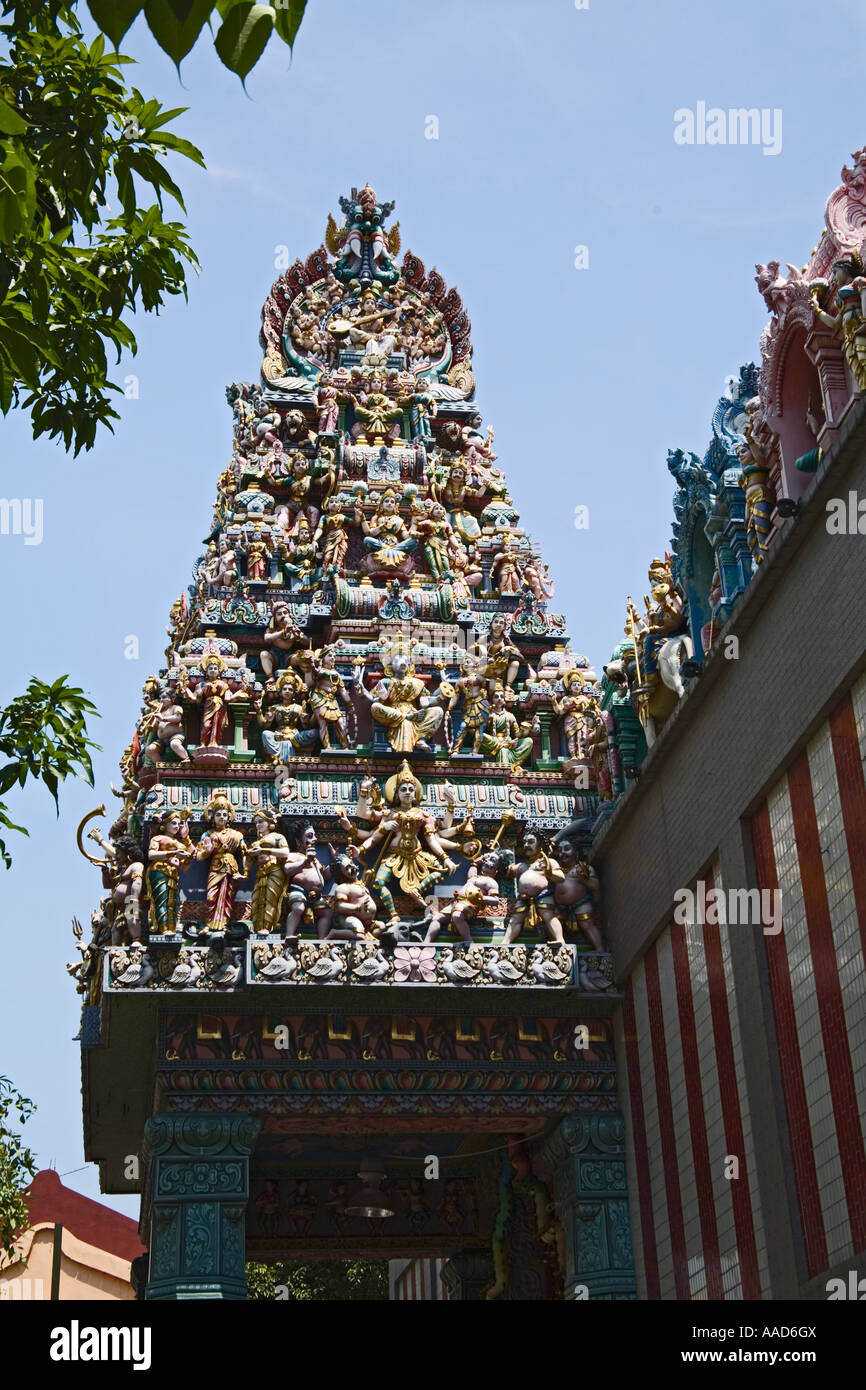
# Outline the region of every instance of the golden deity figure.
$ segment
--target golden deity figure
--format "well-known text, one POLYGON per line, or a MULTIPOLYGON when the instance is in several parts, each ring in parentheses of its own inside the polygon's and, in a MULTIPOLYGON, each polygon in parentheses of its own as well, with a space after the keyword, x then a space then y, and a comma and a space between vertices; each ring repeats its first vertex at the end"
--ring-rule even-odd
POLYGON ((374 873, 373 888, 391 924, 399 919, 389 885, 394 880, 403 893, 422 911, 426 911, 424 894, 456 868, 446 851, 454 848, 452 841, 436 828, 434 819, 420 806, 424 788, 404 759, 398 772, 385 782, 385 799, 393 809, 372 834, 350 852, 359 855, 382 844, 383 850, 374 873))
POLYGON ((147 883, 150 902, 150 932, 157 934, 173 934, 178 930, 179 886, 180 871, 188 867, 194 855, 194 849, 189 837, 187 816, 173 809, 167 809, 157 819, 158 832, 151 836, 148 851, 147 883))
MULTIPOLYGON (((374 447, 382 447, 386 442, 386 436, 396 437, 400 427, 395 423, 402 419, 403 411, 401 405, 390 398, 382 389, 364 390, 355 403, 355 413, 361 423, 361 430, 355 436, 358 443, 371 442, 374 447)), ((374 377, 370 383, 374 388, 380 384, 384 385, 383 379, 374 377)))
POLYGON ((427 696, 425 683, 410 672, 410 657, 406 652, 398 650, 384 662, 387 673, 371 691, 367 690, 360 674, 357 688, 370 703, 372 716, 375 721, 385 726, 390 746, 395 753, 403 754, 418 750, 430 752, 428 737, 437 731, 443 720, 444 710, 438 702, 439 696, 427 696))
POLYGON ((471 754, 479 754, 482 731, 490 711, 486 699, 487 690, 485 681, 480 672, 480 660, 469 652, 462 660, 462 674, 454 684, 454 692, 450 699, 448 708, 453 711, 462 702, 463 723, 459 735, 453 740, 450 750, 452 756, 458 755, 466 739, 472 739, 471 754))
POLYGON ((743 428, 743 443, 738 446, 737 455, 743 469, 738 482, 745 494, 745 514, 746 536, 753 562, 757 565, 764 562, 773 528, 772 515, 775 507, 776 493, 770 482, 770 464, 754 435, 752 417, 757 407, 757 400, 748 404, 749 421, 743 428))
POLYGON ((332 735, 340 748, 347 748, 349 743, 346 727, 345 705, 349 704, 349 696, 342 678, 336 668, 336 652, 334 646, 327 646, 314 654, 312 665, 313 677, 313 687, 309 702, 310 710, 316 722, 323 751, 332 748, 332 735))
POLYGON ((276 830, 277 819, 271 811, 260 810, 253 817, 254 840, 244 849, 244 864, 246 875, 250 875, 254 866, 256 873, 251 902, 251 922, 253 932, 261 934, 278 932, 282 905, 288 886, 285 867, 291 853, 287 838, 276 830))
POLYGON ((206 805, 204 814, 207 824, 214 827, 201 837, 195 851, 195 859, 208 862, 206 895, 207 929, 213 932, 223 932, 231 921, 237 885, 245 876, 240 870, 238 859, 244 848, 243 834, 230 825, 234 818, 234 810, 225 792, 217 791, 206 805))
POLYGON ((469 503, 483 500, 486 490, 485 486, 470 488, 468 465, 461 455, 448 464, 446 477, 442 485, 435 481, 431 485, 431 494, 445 505, 451 526, 467 544, 473 544, 481 534, 479 522, 468 508, 469 503))

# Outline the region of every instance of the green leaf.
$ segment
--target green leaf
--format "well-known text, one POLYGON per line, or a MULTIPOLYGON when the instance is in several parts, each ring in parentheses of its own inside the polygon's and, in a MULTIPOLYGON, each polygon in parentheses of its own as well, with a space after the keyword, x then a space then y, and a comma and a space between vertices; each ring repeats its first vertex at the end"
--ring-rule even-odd
POLYGON ((13 135, 20 135, 27 131, 28 127, 27 123, 14 108, 0 96, 0 134, 13 135))
POLYGON ((0 244, 8 245, 28 224, 34 215, 36 204, 35 171, 33 165, 17 141, 2 141, 0 145, 4 159, 0 167, 0 244))
POLYGON ((288 6, 281 5, 277 0, 274 27, 280 38, 292 49, 306 8, 307 0, 288 0, 288 6))
POLYGON ((193 47, 205 23, 210 17, 213 7, 212 0, 146 0, 145 17, 153 37, 165 53, 179 66, 181 61, 193 47))
POLYGON ((243 81, 255 65, 262 53, 274 28, 275 11, 271 6, 253 3, 239 3, 232 6, 218 32, 215 39, 216 50, 223 63, 243 81))

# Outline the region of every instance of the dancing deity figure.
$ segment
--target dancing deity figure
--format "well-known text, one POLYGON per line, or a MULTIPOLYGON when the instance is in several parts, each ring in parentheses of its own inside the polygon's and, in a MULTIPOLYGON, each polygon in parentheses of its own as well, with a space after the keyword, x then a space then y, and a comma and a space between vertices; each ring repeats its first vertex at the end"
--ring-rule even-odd
POLYGON ((417 750, 429 752, 430 748, 427 738, 438 730, 444 716, 444 710, 438 703, 438 697, 427 696, 424 681, 409 673, 410 659, 406 653, 397 651, 385 665, 390 674, 383 677, 370 692, 363 684, 363 673, 358 679, 358 689, 370 703, 372 719, 386 727, 390 746, 395 753, 403 754, 417 750))
POLYGON ((235 812, 225 793, 217 791, 206 805, 204 814, 207 825, 214 827, 202 836, 195 850, 195 859, 208 862, 206 894, 207 929, 213 932, 223 932, 231 920, 238 883, 246 876, 240 871, 238 856, 245 849, 243 835, 231 826, 235 812))
POLYGON ((385 798, 394 809, 359 847, 351 847, 357 856, 384 842, 382 855, 375 871, 373 888, 391 924, 399 919, 389 885, 394 880, 400 889, 422 912, 426 911, 424 894, 456 868, 456 864, 447 855, 445 846, 454 847, 437 834, 434 821, 420 806, 423 788, 405 760, 398 772, 386 781, 385 798))

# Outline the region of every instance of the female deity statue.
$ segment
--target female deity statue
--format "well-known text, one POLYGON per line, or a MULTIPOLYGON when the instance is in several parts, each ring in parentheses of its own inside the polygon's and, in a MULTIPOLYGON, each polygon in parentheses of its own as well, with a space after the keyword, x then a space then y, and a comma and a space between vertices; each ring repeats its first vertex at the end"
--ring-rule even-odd
POLYGON ((385 782, 385 799, 394 809, 359 847, 351 847, 356 856, 383 844, 383 852, 375 872, 373 889, 388 917, 389 924, 399 920, 389 885, 394 880, 400 889, 422 912, 426 911, 425 894, 457 866, 447 855, 446 848, 453 849, 453 843, 437 834, 433 819, 419 806, 424 789, 404 759, 401 769, 385 782))
POLYGON ((248 693, 242 689, 232 692, 230 685, 221 676, 226 664, 219 655, 211 654, 204 658, 204 678, 194 691, 184 683, 183 696, 193 702, 202 703, 201 735, 200 746, 209 748, 221 746, 228 718, 228 703, 248 699, 248 693))
POLYGON ((162 934, 174 934, 178 929, 177 924, 179 877, 180 871, 188 866, 195 852, 190 841, 187 820, 183 814, 171 809, 163 812, 157 821, 158 831, 151 836, 148 851, 147 881, 150 903, 150 932, 162 934))
POLYGON ((520 568, 520 553, 513 533, 506 531, 502 544, 502 548, 494 557, 491 574, 495 587, 500 594, 517 594, 521 592, 522 580, 520 568))
POLYGON ((279 652, 289 652, 294 647, 303 642, 303 634, 293 620, 290 607, 285 601, 276 601, 273 606, 271 619, 263 638, 265 646, 260 653, 259 657, 262 670, 268 680, 273 677, 275 666, 275 659, 272 651, 264 648, 271 648, 279 652))
POLYGON ((287 764, 291 758, 308 754, 315 745, 317 737, 315 730, 309 727, 310 719, 306 710, 306 688, 302 679, 293 672, 285 672, 277 681, 278 701, 265 712, 260 709, 256 710, 256 720, 263 726, 262 743, 272 762, 287 764))
POLYGON ((551 940, 559 945, 564 943, 563 929, 557 913, 557 906, 554 894, 555 886, 564 880, 565 875, 558 862, 551 855, 548 840, 542 831, 525 828, 522 849, 523 859, 512 864, 506 869, 506 876, 517 879, 517 903, 508 921, 502 945, 508 946, 516 941, 524 925, 532 929, 540 920, 544 925, 551 940))
POLYGON ((344 706, 350 700, 342 677, 336 669, 336 653, 333 646, 327 646, 316 653, 313 659, 313 689, 309 702, 311 712, 316 721, 323 750, 330 749, 332 732, 341 748, 348 748, 344 706))
POLYGON ((231 827, 234 816, 234 810, 226 794, 218 790, 205 806, 205 821, 214 828, 202 836, 195 850, 195 860, 208 862, 206 895, 207 929, 213 932, 223 932, 231 920, 238 883, 246 877, 240 870, 237 856, 244 850, 244 839, 240 831, 231 827))
POLYGON ((832 267, 837 313, 831 316, 819 307, 818 295, 823 282, 816 282, 811 291, 811 304, 816 317, 828 327, 841 332, 845 354, 857 391, 866 390, 866 279, 859 255, 852 251, 848 256, 835 260, 832 267))
POLYGON ((428 509, 415 520, 414 529, 421 535, 423 551, 431 576, 438 580, 448 573, 451 567, 449 544, 452 530, 442 503, 432 502, 428 509))
POLYGON ((409 673, 410 659, 406 653, 398 651, 384 663, 389 674, 383 677, 370 692, 363 683, 363 672, 359 674, 357 689, 370 702, 372 718, 387 728, 389 744, 394 752, 404 754, 417 749, 429 752, 431 748, 426 738, 438 729, 444 716, 444 711, 438 703, 438 697, 427 696, 424 682, 409 673))
POLYGON ((562 732, 569 758, 581 758, 585 756, 585 716, 592 703, 591 698, 583 695, 581 691, 583 680, 581 673, 575 669, 563 673, 562 679, 565 695, 561 698, 553 696, 552 703, 555 714, 562 718, 562 732))
POLYGON ((251 902, 251 922, 254 933, 278 932, 281 909, 288 885, 284 866, 291 852, 285 836, 276 831, 277 819, 271 811, 261 810, 253 816, 254 839, 244 850, 245 875, 249 877, 255 865, 256 873, 251 902))
POLYGON ((419 541, 399 515, 397 493, 389 487, 380 496, 376 510, 370 521, 366 521, 360 507, 356 506, 354 516, 355 523, 360 526, 364 535, 364 547, 375 554, 376 563, 386 569, 400 568, 406 561, 407 553, 417 547, 419 541))
POLYGON ((372 434, 372 443, 375 448, 386 443, 386 437, 393 438, 399 436, 400 428, 398 422, 403 415, 402 407, 390 399, 382 390, 365 391, 355 403, 355 412, 359 422, 353 428, 353 434, 358 443, 368 443, 368 436, 372 434))
POLYGON ((328 576, 338 573, 342 570, 348 549, 349 539, 346 528, 352 518, 342 510, 347 500, 339 495, 332 495, 328 500, 321 515, 314 538, 316 546, 321 545, 321 560, 323 575, 328 576))
POLYGON ((482 731, 490 711, 486 699, 486 684, 480 673, 480 663, 477 657, 470 653, 463 657, 461 677, 454 682, 454 693, 449 700, 449 709, 453 711, 462 700, 463 724, 460 733, 451 745, 450 754, 456 756, 468 738, 472 739, 471 754, 479 754, 482 731))
POLYGON ((520 651, 508 641, 506 616, 501 613, 495 613, 489 626, 484 674, 488 681, 491 692, 497 681, 511 687, 517 677, 522 658, 520 651))

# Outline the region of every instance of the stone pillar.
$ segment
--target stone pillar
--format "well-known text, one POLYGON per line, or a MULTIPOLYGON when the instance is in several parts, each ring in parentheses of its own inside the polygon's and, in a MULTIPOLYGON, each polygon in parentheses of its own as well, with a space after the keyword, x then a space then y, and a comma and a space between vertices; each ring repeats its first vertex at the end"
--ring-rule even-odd
POLYGON ((492 1254, 486 1250, 471 1250, 452 1254, 442 1266, 442 1282, 447 1292, 448 1301, 485 1301, 487 1289, 494 1283, 495 1275, 492 1254))
POLYGON ((625 1131, 622 1116, 612 1113, 567 1116, 544 1144, 543 1155, 553 1174, 556 1211, 564 1233, 565 1261, 564 1294, 565 1300, 628 1300, 637 1298, 630 1230, 624 1148, 625 1131))
POLYGON ((145 1202, 141 1229, 150 1231, 150 1272, 144 1298, 149 1300, 246 1299, 245 1258, 245 1217, 249 1191, 249 1157, 261 1123, 249 1116, 160 1116, 147 1121, 143 1149, 146 1167, 145 1202))

